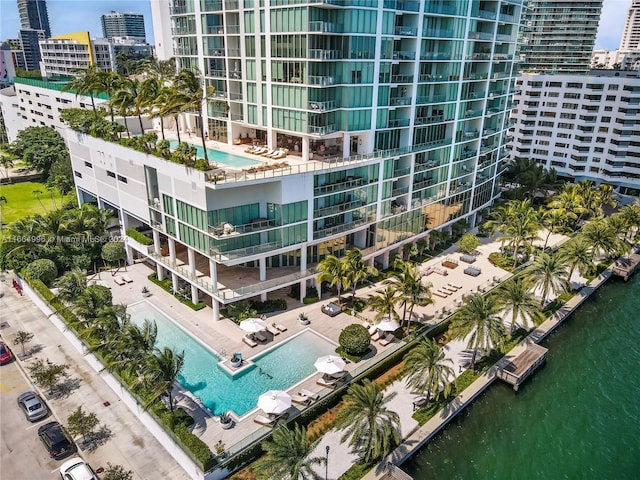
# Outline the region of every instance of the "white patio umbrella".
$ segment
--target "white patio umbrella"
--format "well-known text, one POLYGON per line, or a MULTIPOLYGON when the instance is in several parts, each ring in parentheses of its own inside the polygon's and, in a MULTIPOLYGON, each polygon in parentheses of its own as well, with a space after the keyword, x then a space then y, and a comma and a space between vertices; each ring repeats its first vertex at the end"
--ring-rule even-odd
POLYGON ((266 329, 267 325, 263 320, 256 318, 249 318, 240 322, 239 326, 243 331, 251 333, 255 333, 266 329))
POLYGON ((258 407, 268 414, 278 414, 282 413, 291 407, 291 396, 282 390, 272 390, 266 392, 259 396, 257 404, 258 407))
POLYGON ((342 358, 334 355, 327 355, 319 357, 315 362, 314 367, 320 372, 325 373, 331 375, 338 373, 344 370, 346 363, 342 358))
POLYGON ((394 319, 388 318, 384 318, 378 323, 374 325, 375 328, 384 331, 388 332, 397 330, 400 326, 398 322, 394 319))

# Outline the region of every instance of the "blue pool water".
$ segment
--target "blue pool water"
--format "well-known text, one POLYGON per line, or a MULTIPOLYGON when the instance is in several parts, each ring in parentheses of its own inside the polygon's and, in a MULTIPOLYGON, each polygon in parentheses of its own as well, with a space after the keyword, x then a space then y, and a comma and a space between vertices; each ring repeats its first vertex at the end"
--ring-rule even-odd
MULTIPOLYGON (((213 150, 209 148, 207 150, 209 161, 239 168, 244 167, 249 167, 261 163, 251 159, 231 154, 218 150, 213 150)), ((202 146, 188 142, 182 142, 184 143, 188 143, 197 149, 197 157, 203 157, 204 155, 202 146)), ((175 149, 178 144, 178 140, 170 140, 170 146, 171 150, 175 149)))
MULTIPOLYGON (((144 301, 129 306, 127 310, 134 324, 140 325, 147 319, 156 322, 158 332, 156 346, 160 348, 169 347, 179 352, 184 351, 185 359, 183 369, 179 378, 181 385, 200 399, 215 415, 230 410, 241 416, 256 406, 259 395, 271 389, 285 390, 315 372, 314 363, 318 356, 334 353, 336 346, 313 332, 306 331, 253 358, 254 365, 234 377, 218 366, 219 359, 214 353, 192 337, 150 304, 144 301), (259 368, 273 377, 259 374, 259 368)), ((227 352, 228 358, 234 352, 227 352)))

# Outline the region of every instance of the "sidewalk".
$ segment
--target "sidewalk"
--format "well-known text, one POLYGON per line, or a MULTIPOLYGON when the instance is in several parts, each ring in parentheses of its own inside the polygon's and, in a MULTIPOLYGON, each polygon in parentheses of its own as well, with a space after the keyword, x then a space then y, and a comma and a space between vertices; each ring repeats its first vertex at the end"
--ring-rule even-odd
MULTIPOLYGON (((124 466, 127 470, 133 470, 135 479, 163 478, 186 479, 190 478, 165 450, 162 446, 133 415, 98 374, 87 364, 83 357, 27 296, 20 296, 11 286, 12 275, 6 273, 6 278, 0 286, 3 295, 0 299, 0 320, 10 325, 2 329, 2 337, 10 345, 17 331, 24 330, 34 334, 33 340, 25 345, 25 350, 35 352, 27 361, 16 360, 24 371, 37 358, 59 364, 69 364, 70 393, 59 399, 46 399, 57 418, 65 425, 67 417, 79 406, 83 406, 84 411, 96 413, 100 422, 99 427, 106 426, 111 433, 105 442, 93 451, 84 450, 79 452, 94 468, 107 467, 107 462, 124 466)), ((5 411, 1 415, 11 415, 15 412, 5 411)), ((19 353, 20 347, 14 348, 14 353, 19 353)))

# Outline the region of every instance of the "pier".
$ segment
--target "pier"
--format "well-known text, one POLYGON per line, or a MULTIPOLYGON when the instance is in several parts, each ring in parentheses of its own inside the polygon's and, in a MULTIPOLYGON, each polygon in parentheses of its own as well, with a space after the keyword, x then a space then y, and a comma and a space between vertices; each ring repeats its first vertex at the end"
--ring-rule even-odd
POLYGON ((534 343, 526 345, 526 349, 514 358, 508 355, 502 358, 496 365, 497 368, 496 377, 512 385, 516 392, 522 383, 532 374, 535 369, 545 361, 548 349, 534 343))
POLYGON ((633 275, 637 269, 640 264, 640 254, 634 253, 629 255, 619 258, 614 264, 611 268, 613 274, 621 278, 626 281, 629 277, 633 275))

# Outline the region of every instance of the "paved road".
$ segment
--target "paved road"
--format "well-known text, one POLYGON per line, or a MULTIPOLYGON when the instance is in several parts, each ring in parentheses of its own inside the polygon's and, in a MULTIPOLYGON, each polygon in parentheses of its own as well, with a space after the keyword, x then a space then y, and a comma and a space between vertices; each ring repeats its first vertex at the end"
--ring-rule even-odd
POLYGON ((51 458, 37 435, 37 428, 46 422, 56 420, 52 415, 37 422, 32 423, 26 420, 18 406, 16 400, 20 393, 31 389, 29 382, 20 369, 16 361, 0 367, 0 405, 1 419, 0 423, 1 447, 1 478, 24 479, 30 478, 37 479, 53 478, 60 466, 64 460, 57 461, 51 458))

